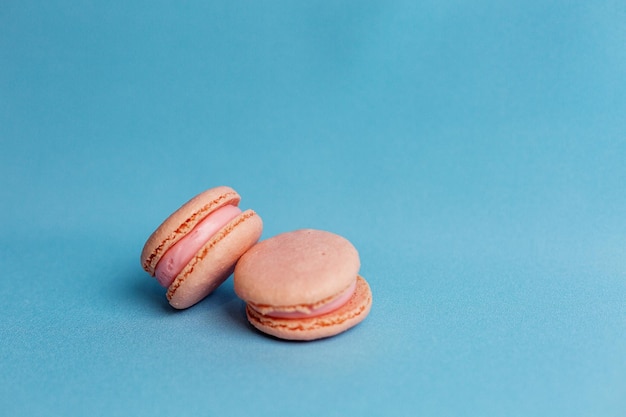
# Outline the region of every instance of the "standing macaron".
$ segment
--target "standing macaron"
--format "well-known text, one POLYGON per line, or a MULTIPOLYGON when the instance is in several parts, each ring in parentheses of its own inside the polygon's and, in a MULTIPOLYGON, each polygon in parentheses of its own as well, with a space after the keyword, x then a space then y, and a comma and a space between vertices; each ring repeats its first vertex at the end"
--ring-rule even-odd
POLYGON ((147 240, 141 255, 141 263, 143 268, 158 280, 161 285, 167 289, 167 298, 174 308, 183 309, 193 305, 208 295, 231 274, 238 259, 259 240, 262 232, 262 219, 252 210, 243 211, 237 207, 241 197, 230 187, 222 186, 207 190, 191 199, 166 219, 147 240))
POLYGON ((358 275, 360 264, 358 252, 348 240, 330 232, 308 229, 304 229, 277 235, 257 244, 242 256, 236 266, 234 276, 234 290, 247 303, 246 314, 251 324, 261 331, 279 338, 295 340, 312 340, 336 335, 360 323, 369 313, 372 301, 371 290, 366 281, 358 275))

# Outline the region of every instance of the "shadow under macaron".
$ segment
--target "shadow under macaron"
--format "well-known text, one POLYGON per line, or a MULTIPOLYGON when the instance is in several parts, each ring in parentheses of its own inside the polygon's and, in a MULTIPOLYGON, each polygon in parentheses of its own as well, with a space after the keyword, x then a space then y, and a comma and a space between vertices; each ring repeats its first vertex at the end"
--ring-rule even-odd
POLYGON ((210 303, 209 309, 211 314, 221 315, 224 319, 228 321, 228 325, 233 329, 244 332, 248 332, 252 326, 248 323, 245 312, 245 304, 234 292, 232 276, 220 286, 203 301, 210 303), (212 301, 208 300, 215 299, 212 301))
MULTIPOLYGON (((279 343, 284 344, 304 345, 319 344, 330 343, 334 339, 341 339, 342 337, 346 337, 346 333, 351 333, 349 332, 353 329, 349 329, 341 333, 331 336, 316 339, 308 340, 303 340, 285 339, 274 336, 263 332, 255 327, 246 320, 246 323, 249 330, 257 334, 259 337, 279 343)), ((245 306, 244 308, 244 318, 245 316, 245 306)))
MULTIPOLYGON (((167 290, 158 284, 155 279, 144 272, 137 272, 138 277, 132 280, 132 284, 129 289, 136 301, 152 308, 154 312, 170 314, 175 314, 184 312, 189 310, 202 309, 211 316, 222 313, 226 308, 226 311, 242 303, 233 290, 231 285, 227 285, 228 280, 217 288, 203 299, 197 303, 185 309, 177 309, 170 305, 166 296, 167 290)), ((235 315, 230 313, 228 315, 229 320, 235 319, 235 315)), ((243 322, 247 321, 243 312, 243 322)))
MULTIPOLYGON (((336 336, 307 341, 283 339, 264 333, 252 325, 247 319, 245 302, 238 297, 234 291, 232 276, 205 298, 196 304, 186 309, 180 310, 176 309, 170 305, 166 297, 166 290, 159 285, 154 279, 142 271, 134 272, 132 279, 124 279, 128 284, 123 289, 118 287, 117 290, 125 293, 123 297, 118 297, 133 303, 142 310, 157 314, 175 315, 188 310, 201 309, 206 318, 214 324, 216 319, 222 322, 222 326, 226 326, 230 331, 262 338, 262 340, 291 344, 325 343, 332 339, 341 338, 343 334, 334 335, 336 336)), ((349 334, 351 329, 343 333, 349 334)))
POLYGON ((173 313, 177 311, 169 305, 168 301, 165 295, 166 290, 157 283, 155 279, 149 276, 145 272, 141 271, 136 273, 136 277, 129 281, 130 283, 127 289, 134 301, 139 303, 145 308, 151 309, 155 312, 162 313, 173 313))

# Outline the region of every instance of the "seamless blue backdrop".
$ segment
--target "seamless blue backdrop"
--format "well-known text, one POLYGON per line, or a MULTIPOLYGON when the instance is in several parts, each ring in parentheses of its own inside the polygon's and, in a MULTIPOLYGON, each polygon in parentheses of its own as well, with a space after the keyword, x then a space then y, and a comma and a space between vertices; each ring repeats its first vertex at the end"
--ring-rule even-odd
POLYGON ((0 408, 6 416, 81 415, 244 415, 623 416, 626 409, 626 74, 626 6, 621 1, 461 1, 219 2, 132 1, 115 3, 4 1, 0 6, 0 263, 4 307, 0 317, 0 408), (345 235, 360 250, 362 269, 374 292, 373 310, 365 322, 340 336, 311 343, 292 343, 271 339, 252 330, 230 280, 203 302, 181 313, 171 310, 159 285, 140 268, 138 257, 146 237, 172 211, 199 191, 221 184, 233 186, 243 196, 241 207, 255 209, 265 221, 264 237, 307 226, 345 235))

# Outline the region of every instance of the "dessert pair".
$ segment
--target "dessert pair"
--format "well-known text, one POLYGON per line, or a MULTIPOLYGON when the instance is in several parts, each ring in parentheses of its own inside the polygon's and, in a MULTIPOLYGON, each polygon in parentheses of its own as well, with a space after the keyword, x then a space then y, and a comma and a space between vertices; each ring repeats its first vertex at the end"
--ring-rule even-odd
POLYGON ((252 210, 239 210, 240 195, 231 188, 223 186, 210 189, 194 197, 167 218, 148 239, 141 254, 141 264, 167 291, 167 298, 173 307, 179 309, 187 308, 202 300, 234 272, 234 286, 236 294, 247 303, 246 314, 250 323, 262 332, 284 339, 299 340, 312 340, 332 336, 348 329, 361 322, 370 311, 372 297, 369 285, 358 273, 360 265, 358 252, 351 243, 341 236, 321 230, 305 229, 284 233, 259 242, 263 226, 260 216, 252 210))

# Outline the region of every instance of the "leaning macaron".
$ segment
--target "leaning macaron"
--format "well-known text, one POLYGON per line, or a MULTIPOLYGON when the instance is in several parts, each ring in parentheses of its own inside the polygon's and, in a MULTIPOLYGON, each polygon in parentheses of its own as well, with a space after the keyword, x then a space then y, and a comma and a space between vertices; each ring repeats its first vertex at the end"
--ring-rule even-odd
POLYGON ((257 242, 261 235, 263 227, 261 217, 252 210, 243 211, 238 207, 241 197, 231 187, 221 186, 206 191, 194 197, 169 216, 149 237, 142 251, 141 258, 142 267, 160 283, 167 291, 166 296, 172 306, 178 309, 188 308, 204 298, 230 276, 238 259, 257 242))
POLYGON ((335 234, 320 230, 304 229, 278 235, 258 243, 242 256, 236 266, 234 274, 234 289, 238 296, 246 302, 246 314, 250 323, 260 331, 279 338, 293 340, 313 340, 332 336, 349 329, 364 320, 371 308, 372 294, 368 283, 359 275, 360 261, 357 250, 348 240, 335 234))

